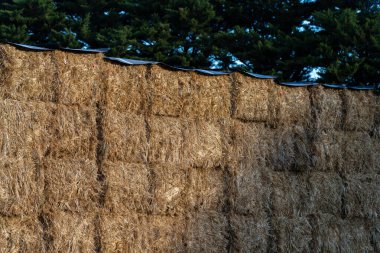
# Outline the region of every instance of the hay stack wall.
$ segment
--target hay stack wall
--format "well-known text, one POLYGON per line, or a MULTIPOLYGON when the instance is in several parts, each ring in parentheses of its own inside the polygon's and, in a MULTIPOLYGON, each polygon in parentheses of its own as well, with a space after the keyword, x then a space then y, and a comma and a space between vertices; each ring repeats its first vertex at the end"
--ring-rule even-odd
POLYGON ((279 86, 271 79, 256 79, 236 73, 222 76, 205 76, 193 72, 175 71, 158 66, 125 66, 103 60, 101 54, 76 54, 62 51, 46 52, 23 51, 7 45, 0 45, 0 176, 0 252, 311 252, 380 252, 380 180, 379 97, 368 91, 335 90, 318 87, 298 88, 279 86))

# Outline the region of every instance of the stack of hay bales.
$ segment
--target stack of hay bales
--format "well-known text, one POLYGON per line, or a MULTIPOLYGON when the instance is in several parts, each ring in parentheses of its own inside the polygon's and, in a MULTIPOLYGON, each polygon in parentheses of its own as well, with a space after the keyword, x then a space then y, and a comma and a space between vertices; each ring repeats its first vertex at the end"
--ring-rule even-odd
POLYGON ((379 97, 368 91, 337 90, 320 87, 293 87, 279 86, 271 79, 257 79, 237 73, 231 75, 209 76, 187 71, 174 71, 162 66, 126 66, 103 60, 101 54, 81 54, 59 51, 37 52, 19 50, 7 45, 0 45, 0 176, 0 252, 264 252, 380 252, 380 177, 380 118, 379 97))

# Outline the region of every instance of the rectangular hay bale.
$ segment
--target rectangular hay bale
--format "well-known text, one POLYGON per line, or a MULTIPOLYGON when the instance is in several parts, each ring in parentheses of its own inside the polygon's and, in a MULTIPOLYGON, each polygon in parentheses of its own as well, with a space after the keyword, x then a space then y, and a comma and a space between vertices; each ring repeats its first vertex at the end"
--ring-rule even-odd
POLYGON ((225 190, 226 186, 224 176, 224 171, 220 168, 205 169, 201 168, 191 168, 189 176, 190 183, 188 196, 189 200, 189 206, 190 210, 199 211, 216 211, 221 212, 225 204, 227 196, 226 197, 225 190))
POLYGON ((148 119, 148 123, 150 132, 149 151, 149 162, 154 163, 161 163, 178 164, 182 162, 183 152, 183 141, 182 124, 179 118, 165 117, 156 117, 154 116, 148 119))
POLYGON ((101 69, 103 62, 103 54, 99 53, 93 54, 83 54, 64 51, 54 51, 54 60, 57 67, 58 90, 57 95, 57 101, 62 104, 69 105, 95 106, 96 102, 100 100, 100 92, 103 88, 103 84, 100 77, 101 69))
POLYGON ((311 250, 309 247, 310 243, 312 240, 312 228, 307 218, 305 217, 295 217, 290 219, 285 217, 279 217, 274 219, 274 229, 277 236, 277 252, 310 252, 311 250))
POLYGON ((53 105, 49 103, 23 102, 12 100, 4 100, 0 102, 0 127, 1 131, 0 138, 0 155, 4 157, 28 157, 35 156, 39 157, 43 156, 48 149, 51 139, 50 133, 51 125, 51 121, 53 105))
POLYGON ((127 66, 104 61, 102 71, 102 76, 105 88, 105 102, 107 109, 116 110, 120 112, 141 113, 146 95, 144 91, 146 84, 145 75, 146 77, 147 67, 143 65, 139 66, 127 66))
POLYGON ((264 216, 254 215, 256 216, 247 216, 233 215, 231 219, 231 225, 235 235, 236 235, 236 240, 234 244, 235 252, 245 253, 258 252, 266 252, 269 245, 269 238, 270 228, 268 219, 264 216))
POLYGON ((356 217, 365 218, 375 218, 379 217, 380 213, 380 177, 378 174, 360 175, 357 174, 353 175, 346 175, 346 183, 347 183, 345 195, 345 210, 347 217, 358 218, 356 217))
POLYGON ((38 220, 36 216, 24 216, 20 217, 12 217, 8 218, 2 217, 0 219, 0 252, 23 252, 27 253, 38 252, 45 252, 43 236, 43 229, 38 220))
POLYGON ((273 79, 264 79, 254 78, 238 73, 234 73, 232 77, 233 79, 234 90, 233 91, 233 108, 234 106, 233 116, 238 119, 245 121, 266 122, 268 118, 269 112, 269 88, 275 85, 273 79))
POLYGON ((74 252, 93 253, 97 252, 95 242, 95 216, 91 213, 85 213, 75 214, 63 212, 56 212, 48 214, 48 227, 46 232, 47 236, 51 240, 48 247, 47 252, 67 252, 71 253, 74 252))
POLYGON ((53 112, 51 129, 49 129, 51 133, 52 139, 50 147, 50 156, 56 158, 74 158, 95 160, 96 152, 97 140, 96 117, 96 110, 90 107, 74 106, 67 106, 58 104, 53 112))
POLYGON ((309 180, 310 185, 309 200, 308 202, 310 206, 309 209, 309 213, 315 214, 319 214, 321 213, 326 214, 330 214, 338 216, 341 214, 342 198, 344 191, 344 187, 342 178, 338 174, 333 172, 329 173, 319 172, 315 172, 310 175, 309 180))
POLYGON ((57 87, 56 78, 57 71, 55 62, 52 52, 37 52, 22 50, 12 46, 11 45, 0 45, 0 97, 4 99, 13 99, 21 101, 40 101, 51 102, 56 99, 56 95, 55 95, 57 87))
POLYGON ((216 123, 209 122, 203 121, 186 121, 184 124, 184 152, 183 159, 185 163, 189 166, 198 167, 215 167, 221 165, 223 161, 223 136, 222 129, 220 124, 216 123))
POLYGON ((153 64, 150 71, 150 75, 148 79, 149 89, 149 95, 152 101, 151 107, 151 111, 153 115, 162 116, 168 116, 177 117, 181 115, 183 107, 184 102, 183 95, 184 89, 190 85, 191 80, 192 76, 190 72, 168 70, 162 67, 153 64))
POLYGON ((186 234, 186 243, 188 252, 195 252, 222 253, 227 252, 227 243, 228 245, 227 236, 227 221, 225 217, 219 213, 213 212, 206 213, 195 213, 189 217, 186 234))
POLYGON ((343 103, 342 96, 345 92, 342 90, 325 88, 321 86, 313 87, 311 91, 312 107, 312 112, 314 116, 315 128, 319 130, 339 130, 342 128, 344 111, 343 110, 343 103))
POLYGON ((148 148, 146 126, 144 117, 141 115, 130 114, 126 112, 119 112, 115 110, 106 110, 104 117, 104 126, 105 160, 109 160, 114 162, 121 161, 129 163, 142 163, 147 161, 148 148))
POLYGON ((371 91, 344 90, 343 103, 346 114, 344 119, 343 126, 344 130, 353 131, 371 131, 374 126, 374 122, 375 110, 373 96, 373 92, 371 91))
POLYGON ((44 172, 46 201, 45 208, 52 210, 58 210, 76 212, 81 213, 87 211, 96 211, 99 199, 100 185, 97 179, 97 167, 95 161, 80 159, 82 160, 76 159, 69 160, 63 159, 46 159, 44 162, 44 172))
POLYGON ((152 188, 150 180, 150 176, 148 168, 144 164, 140 164, 120 162, 114 162, 106 161, 103 166, 103 171, 107 188, 105 195, 105 207, 112 212, 116 213, 127 210, 145 212, 151 210, 150 202, 152 198, 150 190, 152 188))
POLYGON ((343 167, 343 162, 344 132, 340 131, 330 130, 332 131, 322 131, 315 136, 312 145, 312 159, 315 170, 325 172, 329 172, 342 171, 343 167))
POLYGON ((152 165, 152 169, 154 173, 154 212, 158 214, 165 214, 174 215, 183 214, 187 209, 188 188, 189 174, 190 174, 189 170, 181 167, 177 165, 172 165, 168 164, 162 165, 158 164, 156 165, 152 165))
POLYGON ((231 77, 228 75, 214 76, 210 76, 199 74, 193 74, 190 85, 183 88, 181 94, 184 99, 183 112, 182 116, 186 118, 200 118, 205 120, 222 119, 230 118, 231 102, 231 77))
POLYGON ((271 88, 269 98, 269 115, 268 122, 272 127, 283 126, 296 125, 300 125, 305 127, 310 126, 311 120, 311 105, 309 96, 309 92, 308 88, 304 87, 292 87, 276 85, 271 88))
POLYGON ((4 158, 0 160, 0 214, 5 216, 26 215, 37 214, 42 206, 44 198, 43 193, 44 186, 43 185, 43 180, 39 166, 32 159, 28 158, 9 159, 4 158))

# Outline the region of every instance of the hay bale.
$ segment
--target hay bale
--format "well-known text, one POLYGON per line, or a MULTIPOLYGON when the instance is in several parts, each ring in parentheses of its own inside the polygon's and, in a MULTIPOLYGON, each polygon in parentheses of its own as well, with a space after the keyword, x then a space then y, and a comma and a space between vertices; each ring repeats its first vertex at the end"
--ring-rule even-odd
POLYGON ((373 129, 374 125, 374 121, 375 109, 372 98, 372 91, 364 91, 348 90, 344 91, 343 101, 344 109, 346 113, 343 124, 343 129, 351 131, 369 131, 373 129))
POLYGON ((274 135, 273 147, 271 148, 270 161, 270 165, 274 170, 287 171, 306 171, 310 169, 312 165, 311 140, 307 129, 303 127, 299 126, 295 126, 287 128, 280 128, 273 130, 272 134, 274 135))
POLYGON ((51 140, 50 131, 50 125, 53 105, 49 104, 32 102, 21 102, 13 100, 4 100, 0 102, 0 127, 1 131, 0 138, 0 146, 1 156, 6 157, 20 157, 43 156, 48 148, 51 140))
POLYGON ((148 79, 149 89, 149 95, 152 101, 151 108, 152 114, 160 116, 172 116, 176 117, 181 116, 184 99, 183 101, 182 93, 185 92, 191 81, 192 76, 190 72, 180 71, 171 71, 161 67, 157 65, 153 65, 151 69, 150 75, 148 79))
POLYGON ((206 252, 211 253, 216 252, 220 253, 227 252, 227 243, 228 245, 227 236, 227 222, 226 218, 215 212, 210 212, 206 213, 195 213, 189 217, 186 234, 186 240, 187 248, 188 252, 206 252))
POLYGON ((273 223, 274 228, 278 245, 277 252, 311 252, 310 245, 309 245, 312 240, 312 228, 307 218, 305 217, 295 217, 290 219, 285 217, 279 217, 274 219, 273 223))
POLYGON ((184 100, 183 111, 183 117, 188 118, 198 118, 206 120, 219 119, 225 119, 230 117, 231 105, 231 77, 227 75, 219 76, 210 76, 198 74, 193 74, 192 80, 189 86, 183 86, 181 93, 184 100))
POLYGON ((346 132, 342 134, 343 143, 342 147, 343 151, 343 170, 347 173, 362 173, 367 174, 374 173, 374 154, 371 139, 367 132, 346 132))
POLYGON ((155 165, 151 167, 154 173, 154 179, 155 183, 154 188, 154 212, 158 214, 168 214, 173 215, 180 214, 185 212, 187 207, 187 194, 188 188, 189 170, 180 167, 175 165, 166 164, 164 165, 155 165))
POLYGON ((23 101, 53 101, 55 98, 55 93, 57 88, 55 82, 57 72, 52 52, 35 52, 16 49, 15 47, 8 45, 0 45, 0 97, 4 99, 13 99, 23 101))
POLYGON ((380 252, 380 219, 374 219, 371 225, 371 235, 373 243, 374 251, 376 252, 380 252))
POLYGON ((43 231, 39 221, 35 216, 24 216, 20 217, 12 217, 8 218, 2 217, 0 219, 0 252, 45 252, 44 246, 43 235, 42 237, 43 231))
POLYGON ((374 165, 374 172, 378 174, 380 174, 380 141, 378 139, 372 138, 372 142, 373 152, 372 150, 374 165))
POLYGON ((245 75, 239 73, 235 73, 232 75, 234 88, 233 93, 234 94, 233 101, 233 116, 238 119, 245 121, 266 122, 268 118, 269 112, 268 106, 269 100, 269 88, 275 85, 273 79, 261 79, 249 77, 245 75))
POLYGON ((247 166, 258 168, 262 168, 266 167, 269 157, 269 152, 271 149, 273 135, 273 130, 267 129, 263 123, 242 123, 238 121, 233 121, 232 125, 231 136, 232 141, 231 144, 232 146, 230 156, 231 156, 230 160, 234 160, 247 166))
POLYGON ((321 213, 326 214, 330 214, 338 216, 341 214, 342 197, 344 190, 343 182, 341 178, 338 174, 333 172, 327 173, 314 172, 310 176, 309 181, 310 185, 309 200, 308 202, 310 207, 309 206, 310 213, 317 214, 321 213))
POLYGON ((114 110, 121 112, 140 113, 145 99, 144 93, 143 91, 146 86, 146 79, 145 79, 147 67, 143 65, 139 66, 127 66, 104 61, 102 68, 102 76, 105 88, 105 102, 107 109, 114 110))
POLYGON ((148 252, 166 253, 171 252, 186 252, 184 238, 185 234, 186 222, 184 218, 179 216, 175 217, 159 216, 149 216, 147 220, 146 228, 146 240, 149 246, 148 252))
POLYGON ((328 214, 320 214, 315 217, 315 231, 313 240, 315 249, 318 252, 327 252, 336 253, 340 252, 340 242, 341 226, 342 220, 334 215, 328 214))
POLYGON ((298 125, 305 127, 311 125, 311 105, 309 95, 309 90, 305 87, 291 87, 276 85, 271 87, 269 95, 269 112, 268 123, 273 127, 281 126, 298 125))
POLYGON ((322 131, 317 134, 312 144, 312 155, 313 165, 316 171, 328 172, 341 171, 343 168, 343 154, 342 150, 344 146, 343 138, 345 133, 341 131, 322 131))
POLYGON ((189 207, 191 210, 198 211, 200 210, 205 211, 217 211, 221 212, 226 201, 227 197, 225 193, 225 189, 226 187, 224 177, 224 172, 219 168, 202 169, 200 168, 191 168, 189 176, 190 180, 188 196, 189 200, 189 207))
POLYGON ((96 253, 95 240, 95 225, 94 227, 95 218, 92 213, 87 213, 75 214, 63 212, 56 212, 48 214, 49 224, 46 233, 47 237, 51 239, 47 252, 65 252, 72 253, 76 252, 91 253, 96 253))
POLYGON ((337 130, 341 129, 343 122, 343 115, 344 117, 342 95, 345 92, 342 90, 325 88, 321 86, 311 88, 311 94, 312 108, 313 120, 315 123, 314 128, 320 130, 337 130))
POLYGON ((146 128, 144 116, 126 113, 122 113, 115 110, 106 110, 104 117, 104 132, 105 154, 105 159, 115 162, 120 161, 131 163, 142 163, 147 161, 148 144, 147 141, 146 128))
POLYGON ((354 217, 375 218, 379 217, 380 213, 380 176, 376 174, 371 174, 367 175, 347 175, 347 184, 345 196, 345 210, 348 217, 354 217))
POLYGON ((257 215, 263 213, 268 204, 270 200, 270 186, 265 177, 261 173, 262 168, 254 167, 241 163, 238 164, 234 175, 236 175, 236 195, 234 199, 235 212, 239 214, 253 214, 257 215))
POLYGON ((149 162, 156 163, 162 163, 177 164, 182 162, 183 152, 183 138, 181 121, 177 118, 165 117, 152 117, 148 119, 150 140, 149 145, 149 162))
POLYGON ((268 247, 268 240, 270 228, 268 219, 266 217, 262 217, 258 215, 253 216, 249 216, 233 215, 231 219, 231 225, 233 230, 236 237, 234 245, 236 252, 246 253, 257 252, 266 252, 268 247))
POLYGON ((97 140, 96 117, 96 109, 90 107, 72 106, 67 106, 58 104, 53 112, 52 122, 52 126, 50 130, 53 139, 50 146, 50 156, 57 158, 75 158, 95 160, 97 140))
POLYGON ((96 102, 100 100, 100 91, 104 88, 100 78, 101 68, 103 64, 103 54, 100 53, 96 54, 81 54, 64 51, 54 51, 54 59, 57 69, 58 88, 57 95, 57 102, 68 105, 96 106, 96 102))
POLYGON ((344 220, 341 225, 340 236, 340 252, 375 252, 371 240, 371 234, 368 225, 365 221, 361 220, 344 220))
POLYGON ((112 162, 106 161, 103 166, 103 172, 105 177, 107 188, 105 195, 105 207, 107 208, 112 212, 122 212, 126 210, 132 210, 141 212, 145 212, 151 209, 150 204, 151 198, 149 176, 148 168, 143 164, 139 164, 119 162, 112 162))
POLYGON ((29 158, 24 158, 12 159, 2 158, 0 161, 0 214, 5 216, 24 215, 37 214, 43 203, 43 180, 40 174, 40 170, 39 166, 35 164, 33 160, 29 158))
POLYGON ((270 203, 273 213, 273 215, 277 216, 290 217, 298 216, 305 213, 308 209, 307 196, 308 193, 307 188, 307 175, 300 174, 296 174, 284 172, 269 172, 268 170, 265 181, 270 182, 271 192, 271 196, 270 203))
POLYGON ((183 160, 188 166, 209 168, 210 167, 215 167, 222 164, 223 154, 223 140, 222 142, 223 135, 220 124, 202 121, 186 121, 184 124, 184 151, 183 160))
POLYGON ((376 95, 376 94, 373 95, 374 105, 374 113, 375 111, 374 118, 374 122, 373 137, 377 139, 380 139, 380 93, 376 95))
POLYGON ((70 160, 64 159, 46 159, 44 162, 44 170, 46 202, 46 208, 53 210, 58 210, 76 212, 81 213, 87 211, 92 211, 96 210, 98 202, 100 186, 97 180, 97 167, 95 161, 87 160, 80 160, 76 159, 70 160))
POLYGON ((147 240, 146 241, 147 220, 146 216, 140 215, 136 213, 130 212, 125 212, 121 213, 117 213, 113 214, 105 213, 101 215, 100 220, 100 226, 101 252, 108 253, 140 252, 148 252, 148 248, 149 246, 147 240))

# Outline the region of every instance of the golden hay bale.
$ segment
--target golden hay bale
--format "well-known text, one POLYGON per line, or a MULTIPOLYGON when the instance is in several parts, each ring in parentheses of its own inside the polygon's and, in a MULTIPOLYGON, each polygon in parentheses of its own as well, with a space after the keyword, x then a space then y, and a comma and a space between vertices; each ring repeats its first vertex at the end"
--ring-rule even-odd
POLYGON ((347 185, 345 195, 345 210, 348 217, 378 218, 380 214, 380 176, 376 174, 370 174, 366 175, 347 175, 347 185))
POLYGON ((148 119, 150 140, 149 147, 149 161, 155 163, 164 163, 177 164, 182 161, 183 151, 182 149, 183 143, 182 125, 180 120, 178 118, 164 117, 152 117, 148 119))
POLYGON ((306 217, 295 217, 293 218, 279 217, 274 219, 274 227, 275 233, 277 237, 278 247, 277 252, 310 252, 309 244, 312 240, 312 229, 310 223, 306 217))
POLYGON ((343 98, 343 104, 346 115, 345 116, 343 124, 343 129, 351 131, 369 131, 373 129, 374 125, 374 120, 375 108, 373 102, 373 97, 372 91, 363 91, 349 90, 345 90, 343 98))
POLYGON ((242 123, 238 121, 233 121, 231 133, 232 144, 230 159, 241 163, 247 166, 256 167, 265 167, 269 156, 269 152, 273 141, 272 131, 274 130, 267 129, 263 123, 242 123))
POLYGON ((309 126, 311 122, 311 107, 309 95, 309 90, 305 87, 289 87, 277 85, 270 88, 269 99, 269 115, 268 122, 272 127, 294 125, 309 126))
POLYGON ((186 224, 186 220, 182 217, 153 216, 149 216, 147 220, 148 222, 145 228, 146 236, 146 240, 149 246, 149 250, 146 252, 168 253, 185 252, 185 246, 184 239, 186 224))
POLYGON ((303 174, 296 174, 284 172, 267 172, 266 178, 267 177, 266 181, 270 182, 271 191, 271 195, 270 204, 272 208, 274 215, 277 216, 291 217, 296 216, 302 214, 306 212, 308 208, 306 201, 307 197, 307 175, 303 174))
POLYGON ((225 119, 230 117, 231 105, 231 77, 227 75, 219 76, 208 76, 194 73, 189 86, 183 86, 181 93, 184 100, 182 115, 186 118, 200 118, 206 120, 219 119, 223 118, 225 119))
POLYGON ((117 161, 124 161, 130 163, 144 163, 147 159, 147 137, 145 121, 144 120, 144 116, 126 113, 122 113, 114 110, 106 110, 104 117, 104 132, 105 154, 105 159, 116 162, 117 161))
POLYGON ((52 52, 35 52, 16 49, 15 47, 8 45, 0 45, 0 97, 4 99, 9 98, 24 101, 53 101, 55 98, 56 89, 57 89, 55 81, 56 77, 56 67, 52 52))
POLYGON ((30 217, 24 216, 22 217, 13 217, 9 218, 1 217, 0 220, 0 252, 45 252, 44 246, 43 235, 42 237, 43 232, 40 223, 36 217, 32 216, 30 217))
POLYGON ((58 88, 57 97, 58 95, 57 102, 68 105, 73 105, 94 106, 99 99, 100 92, 103 88, 100 76, 101 70, 103 63, 103 54, 81 54, 62 51, 54 51, 54 60, 57 67, 58 88))
POLYGON ((145 97, 143 91, 146 84, 146 79, 145 79, 147 67, 142 65, 140 66, 127 66, 104 61, 102 69, 102 77, 105 84, 105 102, 107 109, 116 110, 122 112, 126 112, 137 113, 141 112, 145 97))
POLYGON ((197 167, 215 167, 222 164, 223 154, 223 135, 221 127, 219 124, 210 122, 200 121, 186 121, 184 124, 184 150, 183 159, 186 164, 190 166, 197 167))
POLYGON ((105 213, 101 215, 100 220, 100 230, 101 248, 101 252, 108 253, 140 252, 148 252, 148 244, 146 241, 144 232, 146 231, 147 227, 146 228, 147 223, 146 216, 136 214, 138 213, 127 212, 113 214, 105 213))
POLYGON ((310 169, 312 164, 311 143, 309 134, 308 129, 300 126, 292 126, 294 127, 283 128, 279 128, 271 131, 272 136, 274 136, 273 143, 273 147, 270 148, 270 166, 274 169, 283 171, 287 170, 292 171, 305 171, 310 169))
POLYGON ((318 171, 328 172, 335 171, 341 171, 343 167, 343 152, 344 144, 343 140, 345 132, 340 131, 336 131, 332 130, 333 131, 322 131, 317 134, 312 144, 313 160, 313 164, 314 168, 318 171))
POLYGON ((188 252, 206 252, 211 253, 215 252, 220 253, 227 252, 227 222, 226 218, 215 212, 210 212, 206 213, 194 213, 189 217, 186 234, 186 240, 188 252))
POLYGON ((44 162, 44 168, 46 203, 48 208, 52 210, 59 210, 75 212, 92 211, 96 210, 100 187, 99 183, 97 180, 97 167, 95 161, 74 159, 75 160, 57 159, 46 159, 44 162))
POLYGON ((266 217, 262 217, 258 215, 253 216, 247 216, 233 215, 231 219, 231 225, 233 230, 236 237, 236 241, 234 245, 236 252, 246 253, 257 252, 266 252, 268 245, 268 240, 270 228, 268 219, 266 217))
POLYGON ((47 237, 51 239, 47 252, 65 252, 72 253, 76 252, 91 253, 96 253, 95 242, 95 216, 91 213, 87 213, 75 214, 63 212, 55 212, 48 215, 49 224, 46 233, 47 233, 47 237))
POLYGON ((233 81, 233 95, 234 93, 233 102, 233 116, 244 121, 248 121, 263 122, 267 121, 269 113, 268 105, 269 101, 269 88, 275 85, 273 79, 261 79, 249 77, 245 75, 239 73, 235 73, 232 75, 233 81))
POLYGON ((183 101, 182 93, 186 91, 190 84, 192 76, 191 73, 183 71, 171 71, 156 65, 151 68, 150 76, 148 78, 149 92, 149 96, 151 99, 151 110, 154 115, 169 116, 180 116, 184 100, 183 101))
POLYGON ((262 174, 262 168, 241 163, 237 165, 236 170, 234 174, 236 177, 236 195, 234 198, 234 208, 236 213, 241 214, 253 214, 257 215, 265 212, 266 205, 270 202, 270 182, 262 174))
POLYGON ((4 100, 0 102, 0 127, 1 131, 0 138, 0 155, 6 157, 31 157, 32 155, 43 156, 50 144, 51 139, 49 133, 53 106, 50 104, 31 102, 21 102, 13 100, 4 100))
POLYGON ((189 170, 183 168, 176 165, 164 164, 166 165, 153 165, 152 169, 154 172, 154 179, 155 183, 154 188, 154 212, 160 214, 167 214, 174 215, 182 213, 186 210, 187 206, 186 205, 188 186, 189 170))
POLYGON ((372 145, 371 138, 367 132, 345 132, 342 134, 343 144, 341 149, 343 152, 343 171, 350 173, 362 173, 366 174, 374 172, 374 151, 372 145))
POLYGON ((327 173, 315 172, 310 175, 309 181, 310 185, 309 199, 308 204, 309 202, 310 208, 309 206, 310 213, 317 214, 322 213, 326 214, 330 214, 339 216, 341 213, 342 197, 344 190, 343 182, 340 176, 336 173, 327 173))
POLYGON ((314 118, 313 119, 315 123, 315 128, 321 130, 326 130, 341 129, 343 121, 343 103, 342 98, 343 90, 323 88, 321 85, 317 87, 313 87, 310 92, 311 92, 312 110, 314 118))
POLYGON ((219 168, 214 169, 214 168, 205 169, 199 168, 190 168, 190 181, 188 197, 189 197, 189 209, 196 211, 203 210, 210 211, 217 211, 221 212, 226 201, 227 197, 225 193, 226 184, 225 186, 224 174, 223 170, 219 168))
POLYGON ((114 212, 121 212, 125 210, 131 210, 143 212, 151 209, 149 204, 151 200, 150 186, 149 177, 150 177, 148 169, 144 164, 140 164, 117 162, 112 162, 106 161, 103 166, 103 172, 105 177, 107 188, 105 195, 105 207, 114 212))
POLYGON ((73 106, 57 105, 53 112, 52 125, 51 130, 53 139, 50 146, 50 155, 55 158, 87 158, 95 161, 97 140, 96 139, 97 134, 96 125, 96 109, 89 107, 73 106))
POLYGON ((40 170, 39 166, 35 164, 33 160, 29 158, 24 158, 12 159, 2 158, 0 161, 0 214, 8 216, 19 215, 29 215, 38 213, 40 208, 43 203, 43 180, 40 174, 40 170))

